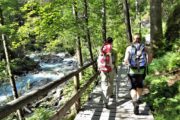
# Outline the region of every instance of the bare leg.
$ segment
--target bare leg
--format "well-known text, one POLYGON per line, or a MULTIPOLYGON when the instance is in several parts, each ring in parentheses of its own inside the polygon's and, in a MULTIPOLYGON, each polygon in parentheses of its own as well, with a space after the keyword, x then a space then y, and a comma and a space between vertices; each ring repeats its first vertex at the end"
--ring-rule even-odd
POLYGON ((139 99, 142 94, 143 88, 137 88, 137 101, 139 99))
POLYGON ((130 92, 131 97, 133 101, 137 101, 137 93, 135 89, 131 89, 130 92))
POLYGON ((138 94, 137 90, 133 89, 131 89, 130 93, 132 100, 132 101, 134 108, 134 114, 138 115, 139 113, 139 106, 137 101, 138 99, 137 98, 138 94))

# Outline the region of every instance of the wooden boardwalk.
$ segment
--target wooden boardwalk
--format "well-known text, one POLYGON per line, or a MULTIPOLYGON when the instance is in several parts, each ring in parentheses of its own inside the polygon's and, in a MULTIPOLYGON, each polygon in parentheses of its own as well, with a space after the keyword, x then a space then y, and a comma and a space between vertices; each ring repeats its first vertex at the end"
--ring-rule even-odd
POLYGON ((82 106, 82 108, 78 114, 76 116, 74 120, 154 120, 153 116, 150 111, 149 107, 144 103, 140 104, 139 111, 140 111, 140 115, 135 115, 133 112, 133 105, 132 105, 129 93, 129 90, 126 73, 127 69, 125 66, 122 66, 118 68, 118 73, 115 79, 114 80, 114 89, 116 96, 110 99, 108 109, 103 107, 102 94, 100 83, 95 87, 93 91, 90 95, 90 99, 86 104, 82 106))

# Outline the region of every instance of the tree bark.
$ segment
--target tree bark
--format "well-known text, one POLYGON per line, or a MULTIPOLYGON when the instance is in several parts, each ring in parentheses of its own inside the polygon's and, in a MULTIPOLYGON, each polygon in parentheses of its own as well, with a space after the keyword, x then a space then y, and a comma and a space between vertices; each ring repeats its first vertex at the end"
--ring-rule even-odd
POLYGON ((136 19, 138 19, 138 21, 139 27, 138 25, 139 29, 139 33, 141 36, 141 14, 140 5, 140 1, 139 0, 135 0, 136 14, 136 19))
POLYGON ((103 0, 102 9, 102 37, 104 41, 106 38, 106 0, 103 0))
MULTIPOLYGON (((17 99, 18 97, 18 92, 16 86, 15 80, 12 74, 10 65, 8 53, 6 43, 6 38, 5 34, 0 35, 2 36, 3 47, 4 49, 5 56, 7 67, 7 69, 9 76, 10 83, 12 87, 12 91, 14 99, 17 99)), ((1 18, 0 24, 3 25, 4 25, 4 23, 3 12, 1 8, 0 9, 0 20, 1 18)), ((21 110, 18 110, 17 112, 19 119, 19 120, 23 120, 23 116, 21 110)))
POLYGON ((88 21, 89 23, 88 16, 88 9, 87 0, 84 0, 84 11, 85 17, 85 21, 86 27, 85 25, 86 29, 86 38, 88 42, 88 46, 90 54, 91 60, 91 61, 95 60, 93 58, 92 48, 91 46, 90 33, 89 29, 89 25, 88 21))
POLYGON ((131 41, 132 43, 132 38, 131 27, 130 20, 129 9, 128 2, 129 1, 125 0, 124 1, 123 7, 124 5, 123 9, 124 8, 125 19, 126 29, 127 37, 130 43, 131 41))
MULTIPOLYGON (((77 31, 77 41, 76 39, 77 50, 76 51, 79 65, 79 67, 82 67, 83 65, 82 51, 81 47, 81 43, 79 31, 77 31)), ((76 25, 78 30, 80 30, 79 20, 78 15, 77 5, 77 1, 75 0, 74 0, 73 5, 74 11, 73 12, 75 16, 76 25)), ((82 77, 82 71, 80 74, 80 80, 82 77)))
POLYGON ((150 25, 151 23, 150 29, 150 33, 151 37, 152 45, 154 51, 158 50, 158 49, 163 47, 161 47, 162 45, 162 39, 163 35, 162 30, 162 7, 161 3, 162 5, 162 0, 150 0, 150 25))

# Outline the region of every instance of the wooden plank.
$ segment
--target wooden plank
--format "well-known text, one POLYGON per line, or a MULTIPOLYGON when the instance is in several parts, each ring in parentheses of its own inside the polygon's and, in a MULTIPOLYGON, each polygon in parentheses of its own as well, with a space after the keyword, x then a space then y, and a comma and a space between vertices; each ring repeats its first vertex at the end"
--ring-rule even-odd
MULTIPOLYGON (((118 119, 118 118, 122 120, 127 120, 125 119, 130 120, 128 119, 137 120, 135 119, 140 120, 138 119, 145 120, 154 120, 153 116, 150 114, 144 115, 146 114, 139 115, 135 115, 133 114, 133 110, 131 109, 127 110, 129 109, 110 109, 102 108, 104 109, 100 108, 96 108, 94 109, 93 109, 91 114, 84 114, 85 112, 83 113, 82 111, 81 116, 82 117, 86 116, 84 117, 88 118, 87 117, 95 119, 93 120, 98 119, 105 119, 103 120, 109 119, 107 120, 112 119, 118 119)), ((80 115, 78 118, 79 120, 83 120, 84 119, 80 119, 80 115)), ((76 118, 75 120, 77 120, 76 118)))
MULTIPOLYGON (((102 98, 102 92, 100 88, 100 84, 94 89, 97 89, 92 91, 96 93, 91 93, 91 98, 87 103, 83 105, 83 107, 80 112, 75 118, 75 120, 117 120, 154 120, 153 116, 150 111, 150 109, 145 103, 141 104, 140 105, 139 109, 140 113, 140 115, 135 115, 133 111, 133 105, 131 101, 131 98, 129 93, 129 89, 127 85, 127 77, 125 81, 124 78, 118 77, 115 78, 119 80, 117 83, 117 80, 114 80, 115 83, 113 84, 118 84, 119 89, 117 90, 118 98, 117 100, 115 97, 111 99, 110 100, 108 109, 103 107, 103 102, 101 96, 102 98)), ((118 76, 122 76, 124 77, 126 75, 116 75, 118 76)), ((126 68, 121 67, 120 69, 122 70, 126 68)), ((126 74, 126 72, 122 73, 120 74, 126 74)), ((116 87, 115 85, 114 89, 116 87)))

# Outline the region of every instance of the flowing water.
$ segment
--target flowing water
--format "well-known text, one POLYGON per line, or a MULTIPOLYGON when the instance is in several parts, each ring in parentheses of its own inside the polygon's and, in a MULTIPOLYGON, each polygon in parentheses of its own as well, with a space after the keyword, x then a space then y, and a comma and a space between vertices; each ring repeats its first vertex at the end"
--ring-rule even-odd
MULTIPOLYGON (((21 76, 17 76, 16 79, 16 86, 18 90, 18 92, 22 94, 45 84, 53 80, 56 80, 62 77, 66 74, 77 68, 77 64, 76 60, 72 57, 68 56, 65 55, 68 53, 59 53, 52 56, 56 56, 55 59, 52 60, 52 58, 48 58, 48 61, 44 62, 46 61, 41 60, 42 57, 43 59, 43 54, 41 54, 41 59, 39 56, 39 54, 32 54, 28 56, 34 60, 34 61, 38 61, 40 66, 40 70, 27 73, 27 74, 21 76)), ((10 84, 8 83, 2 83, 4 84, 0 85, 0 102, 2 102, 6 100, 9 96, 12 96, 12 88, 10 84)), ((46 53, 45 55, 47 55, 46 53)))

